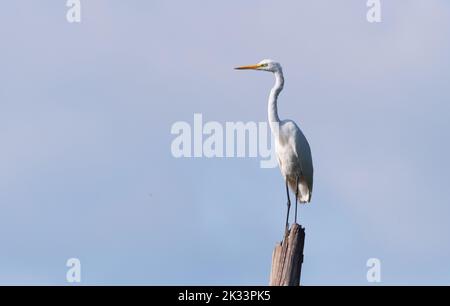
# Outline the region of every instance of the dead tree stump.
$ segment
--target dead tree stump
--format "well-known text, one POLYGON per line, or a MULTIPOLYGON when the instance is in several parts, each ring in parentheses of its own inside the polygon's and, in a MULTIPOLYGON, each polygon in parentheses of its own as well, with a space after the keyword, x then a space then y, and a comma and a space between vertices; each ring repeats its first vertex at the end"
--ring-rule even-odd
POLYGON ((275 246, 272 257, 272 265, 269 286, 300 286, 300 281, 301 271, 303 260, 303 254, 305 235, 305 229, 297 224, 293 224, 290 230, 286 232, 283 241, 275 246))

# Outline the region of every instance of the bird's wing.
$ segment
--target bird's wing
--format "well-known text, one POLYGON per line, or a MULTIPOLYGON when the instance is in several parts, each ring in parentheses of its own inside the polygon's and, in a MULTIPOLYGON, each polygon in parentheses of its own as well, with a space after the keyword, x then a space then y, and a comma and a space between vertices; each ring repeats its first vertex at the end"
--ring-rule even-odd
POLYGON ((313 166, 311 150, 308 142, 306 138, 298 126, 292 120, 287 123, 289 129, 292 131, 291 144, 296 153, 298 158, 301 165, 301 170, 304 177, 308 185, 310 193, 312 193, 313 187, 313 166))

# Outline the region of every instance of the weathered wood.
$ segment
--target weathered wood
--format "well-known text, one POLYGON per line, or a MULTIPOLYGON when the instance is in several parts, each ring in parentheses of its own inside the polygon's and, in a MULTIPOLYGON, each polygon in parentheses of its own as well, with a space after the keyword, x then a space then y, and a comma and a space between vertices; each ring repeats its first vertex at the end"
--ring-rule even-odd
POLYGON ((270 286, 300 286, 300 281, 301 271, 303 260, 303 254, 305 235, 305 229, 297 224, 293 224, 290 230, 286 232, 283 241, 275 246, 272 257, 272 265, 270 279, 270 286))

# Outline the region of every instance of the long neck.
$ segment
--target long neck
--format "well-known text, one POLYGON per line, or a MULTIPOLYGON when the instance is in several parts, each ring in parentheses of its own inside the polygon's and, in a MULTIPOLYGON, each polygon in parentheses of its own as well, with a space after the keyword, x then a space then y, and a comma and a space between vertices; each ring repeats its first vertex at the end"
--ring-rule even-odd
POLYGON ((281 70, 274 72, 275 78, 275 84, 273 88, 271 89, 269 97, 268 106, 268 118, 271 129, 274 134, 275 132, 275 126, 279 124, 280 120, 278 116, 277 103, 278 96, 282 90, 283 89, 284 81, 282 70, 281 70))

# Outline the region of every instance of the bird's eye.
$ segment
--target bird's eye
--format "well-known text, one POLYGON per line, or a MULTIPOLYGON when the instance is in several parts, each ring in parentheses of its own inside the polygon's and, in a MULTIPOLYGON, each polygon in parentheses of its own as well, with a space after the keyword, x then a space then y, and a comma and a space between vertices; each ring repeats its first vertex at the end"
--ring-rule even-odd
POLYGON ((267 63, 263 63, 262 65, 261 63, 261 67, 267 67, 269 65, 267 63))

